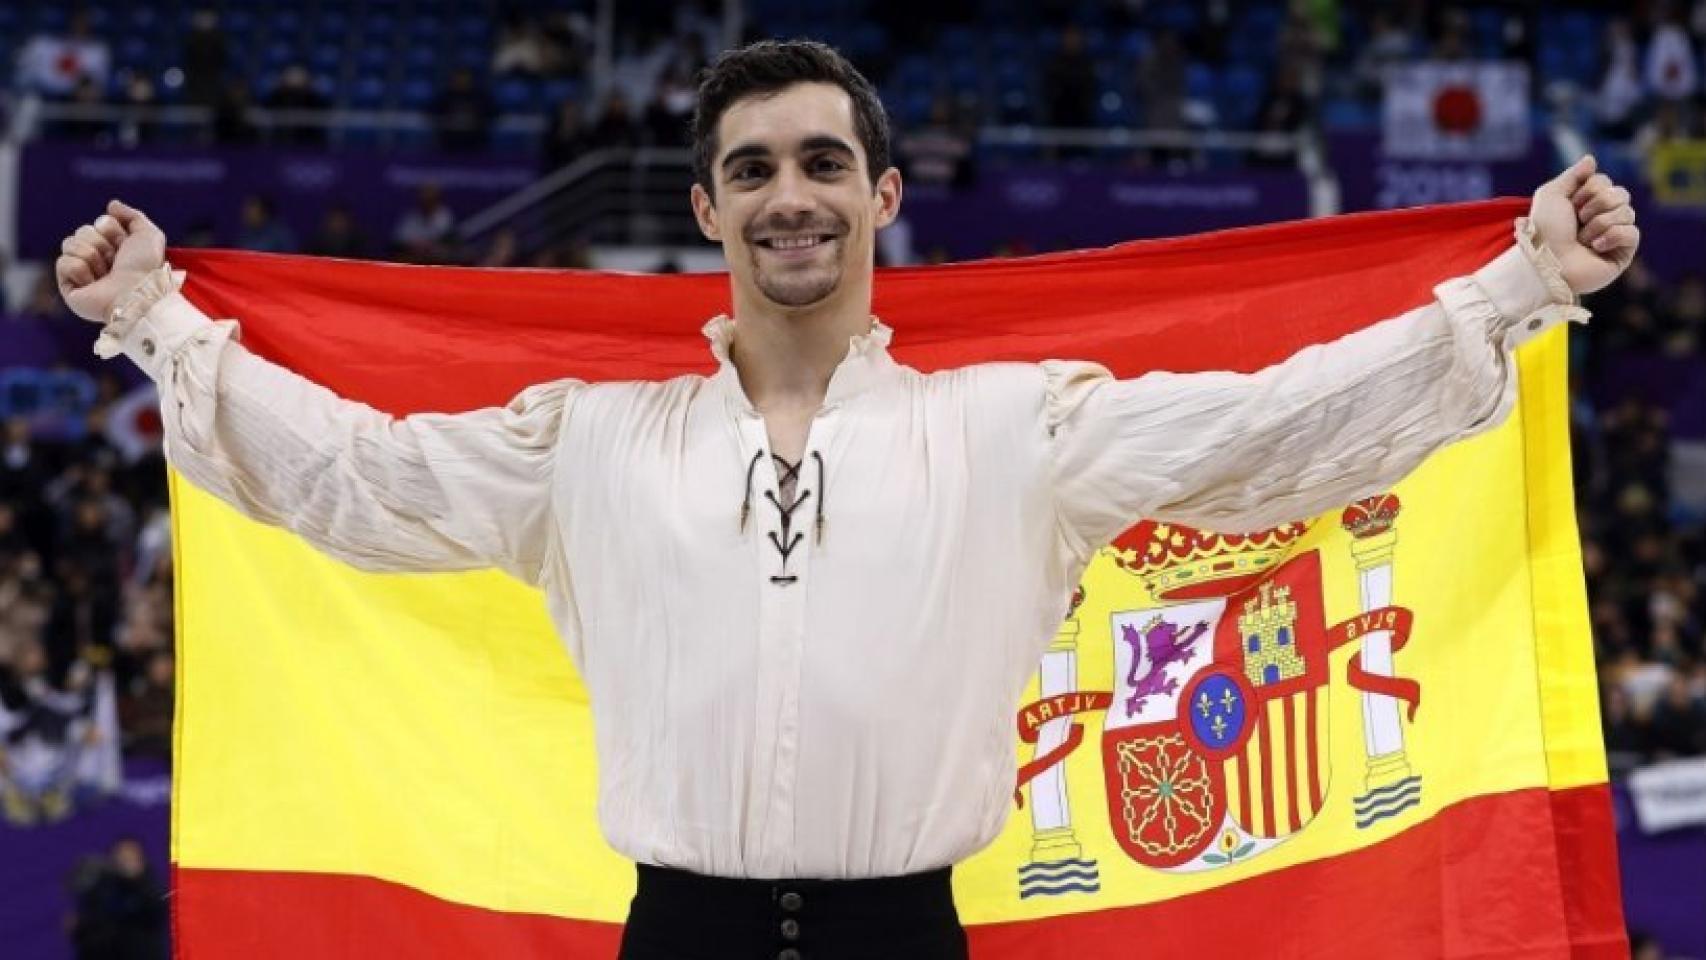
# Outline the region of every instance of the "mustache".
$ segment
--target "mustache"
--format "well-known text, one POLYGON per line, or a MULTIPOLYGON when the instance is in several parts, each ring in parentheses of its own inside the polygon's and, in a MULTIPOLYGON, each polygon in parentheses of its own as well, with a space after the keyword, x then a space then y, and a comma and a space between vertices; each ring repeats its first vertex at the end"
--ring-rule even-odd
POLYGON ((829 234, 837 237, 844 236, 848 231, 848 224, 843 218, 832 216, 807 215, 792 219, 780 216, 772 216, 750 223, 743 228, 742 237, 750 243, 768 235, 811 233, 829 234))

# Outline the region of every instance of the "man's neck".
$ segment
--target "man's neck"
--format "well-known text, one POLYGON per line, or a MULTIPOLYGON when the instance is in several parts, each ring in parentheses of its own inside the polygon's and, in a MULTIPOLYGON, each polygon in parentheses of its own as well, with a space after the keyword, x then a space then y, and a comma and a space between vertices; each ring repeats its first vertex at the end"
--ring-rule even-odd
POLYGON ((869 332, 871 321, 868 300, 853 299, 850 303, 827 304, 802 310, 781 310, 774 307, 746 309, 736 303, 734 343, 730 354, 748 399, 759 412, 816 410, 821 406, 833 374, 848 353, 849 339, 869 332))

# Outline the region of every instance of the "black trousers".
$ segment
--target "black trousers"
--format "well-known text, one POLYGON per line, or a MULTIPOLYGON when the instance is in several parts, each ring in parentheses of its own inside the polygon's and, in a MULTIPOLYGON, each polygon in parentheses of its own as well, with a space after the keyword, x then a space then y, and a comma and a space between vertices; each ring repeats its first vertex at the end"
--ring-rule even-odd
POLYGON ((717 878, 642 864, 638 866, 638 885, 623 936, 619 960, 948 960, 967 960, 966 936, 953 903, 949 868, 901 877, 852 880, 756 880, 717 878))

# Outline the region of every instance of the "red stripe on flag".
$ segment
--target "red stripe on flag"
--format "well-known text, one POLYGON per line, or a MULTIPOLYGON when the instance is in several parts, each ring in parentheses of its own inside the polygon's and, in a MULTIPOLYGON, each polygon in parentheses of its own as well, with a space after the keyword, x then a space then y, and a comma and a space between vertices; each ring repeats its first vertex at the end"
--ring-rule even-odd
POLYGON ((1311 687, 1308 693, 1306 716, 1306 730, 1310 791, 1310 807, 1312 816, 1321 809, 1323 800, 1320 770, 1321 755, 1317 727, 1318 697, 1319 687, 1311 687))
POLYGON ((1269 712, 1266 701, 1259 701, 1260 717, 1258 721, 1258 736, 1261 754, 1260 771, 1261 806, 1263 818, 1259 829, 1251 831, 1259 836, 1272 837, 1280 833, 1275 813, 1274 792, 1274 779, 1272 765, 1272 738, 1270 734, 1269 712))
POLYGON ((1250 765, 1248 761, 1248 749, 1239 752, 1236 759, 1237 771, 1239 783, 1238 796, 1238 821, 1247 828, 1253 826, 1253 819, 1250 780, 1250 765))
POLYGON ((621 930, 619 925, 533 914, 507 913, 446 901, 404 885, 369 877, 338 874, 181 868, 173 866, 175 957, 179 960, 269 960, 329 960, 505 958, 588 958, 616 956, 621 930))
MULTIPOLYGON (((1598 785, 1551 793, 1538 789, 1472 798, 1375 846, 1161 903, 1026 921, 971 926, 968 931, 976 960, 1110 960, 1140 955, 1149 960, 1271 956, 1276 943, 1292 944, 1315 960, 1439 958, 1626 958, 1608 789, 1598 785), (1439 874, 1440 882, 1416 883, 1417 878, 1439 874)), ((374 956, 415 959, 614 957, 621 930, 612 924, 494 911, 452 903, 398 884, 360 876, 174 868, 179 960, 299 960, 368 960, 374 956)), ((1104 860, 1102 873, 1140 870, 1132 864, 1104 860)))
MULTIPOLYGON (((1053 357, 1100 361, 1127 378, 1153 370, 1254 370, 1427 302, 1435 283, 1477 269, 1512 244, 1511 222, 1528 207, 1526 198, 1354 214, 1036 257, 878 271, 873 311, 896 329, 895 357, 926 371, 992 360, 1032 360, 1053 357)), ((525 386, 570 376, 587 380, 658 379, 715 368, 698 329, 708 317, 728 309, 728 278, 719 274, 644 276, 585 272, 425 267, 231 251, 172 249, 171 261, 190 273, 186 296, 212 315, 239 319, 248 348, 344 395, 397 415, 425 411, 451 412, 504 403, 525 386)))
POLYGON ((1299 762, 1295 731, 1296 722, 1295 709, 1296 695, 1287 695, 1283 702, 1285 730, 1285 745, 1286 751, 1285 776, 1289 822, 1289 832, 1294 833, 1300 830, 1302 826, 1299 810, 1302 801, 1298 791, 1297 767, 1299 762))
MULTIPOLYGON (((1373 847, 1263 875, 1198 894, 1142 906, 970 927, 972 955, 977 960, 1195 960, 1293 955, 1319 960, 1435 960, 1441 958, 1520 960, 1596 960, 1628 957, 1617 887, 1617 863, 1611 837, 1609 791, 1604 784, 1551 793, 1538 789, 1473 798, 1373 847), (1591 832, 1592 843, 1582 843, 1577 831, 1591 832)), ((1102 874, 1139 869, 1128 863, 1103 861, 1102 874)))

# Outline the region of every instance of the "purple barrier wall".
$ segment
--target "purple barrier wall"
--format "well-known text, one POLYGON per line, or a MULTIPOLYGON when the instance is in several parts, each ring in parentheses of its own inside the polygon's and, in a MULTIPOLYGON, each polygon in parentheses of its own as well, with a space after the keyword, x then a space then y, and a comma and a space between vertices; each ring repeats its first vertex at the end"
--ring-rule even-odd
POLYGON ((58 824, 19 829, 0 822, 0 946, 0 955, 35 960, 72 960, 73 952, 65 924, 75 906, 69 880, 84 858, 106 854, 117 839, 130 836, 142 841, 154 877, 164 890, 169 881, 168 814, 169 777, 158 763, 128 762, 124 787, 118 795, 79 810, 70 818, 58 824))
MULTIPOLYGON (((1343 211, 1373 210, 1486 199, 1497 196, 1526 196, 1559 172, 1560 166, 1550 142, 1537 136, 1524 158, 1500 162, 1466 161, 1397 160, 1384 156, 1379 132, 1336 132, 1327 137, 1328 159, 1339 181, 1343 211)), ((1663 207, 1652 200, 1644 184, 1636 178, 1618 174, 1619 180, 1632 190, 1643 233, 1641 255, 1644 261, 1667 280, 1702 272, 1700 250, 1706 247, 1706 208, 1663 207)))
POLYGON ((1166 174, 1024 167, 986 170, 971 188, 958 191, 923 185, 907 187, 902 213, 913 228, 912 247, 922 257, 939 248, 952 259, 986 258, 1004 247, 1017 246, 1022 253, 1108 245, 1132 239, 1174 236, 1307 217, 1309 212, 1307 185, 1299 173, 1282 171, 1254 171, 1235 173, 1200 173, 1175 178, 1166 174))
POLYGON ((143 209, 175 240, 200 223, 212 225, 217 245, 230 245, 238 230, 241 200, 252 192, 271 198, 278 216, 304 245, 318 226, 324 210, 333 202, 343 202, 369 231, 369 241, 380 246, 421 185, 434 182, 441 187, 446 204, 462 217, 512 193, 537 178, 535 165, 510 158, 449 157, 361 152, 291 151, 279 148, 163 148, 108 150, 77 144, 36 142, 23 150, 19 196, 18 246, 20 258, 53 259, 65 233, 101 212, 108 199, 117 197, 143 209))
POLYGON ((1685 829, 1644 836, 1638 829, 1627 789, 1619 783, 1613 787, 1614 812, 1617 830, 1625 918, 1630 929, 1657 938, 1671 954, 1684 957, 1706 957, 1706 829, 1685 829))

